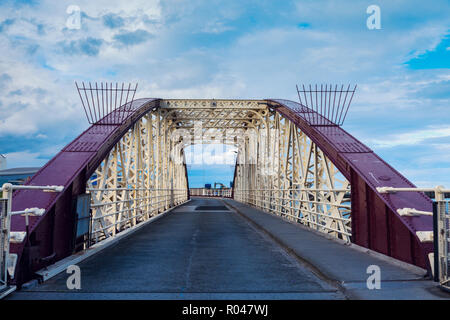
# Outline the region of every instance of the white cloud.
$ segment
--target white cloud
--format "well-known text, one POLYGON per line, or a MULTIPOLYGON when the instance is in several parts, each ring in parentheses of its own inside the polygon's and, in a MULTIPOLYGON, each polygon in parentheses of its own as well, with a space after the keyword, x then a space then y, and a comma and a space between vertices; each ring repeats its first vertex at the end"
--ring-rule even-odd
POLYGON ((382 140, 380 139, 375 139, 371 142, 376 146, 382 148, 391 148, 401 146, 409 146, 416 145, 425 141, 429 139, 448 137, 450 142, 450 126, 444 127, 433 127, 406 132, 389 136, 382 140))
POLYGON ((38 152, 20 151, 22 152, 14 152, 5 154, 7 161, 7 168, 24 167, 40 167, 45 164, 47 160, 40 157, 40 153, 38 152))
POLYGON ((186 163, 189 165, 224 165, 222 164, 234 165, 236 160, 236 156, 237 148, 231 146, 220 144, 204 144, 206 145, 199 144, 185 148, 185 153, 186 163))
POLYGON ((402 170, 402 173, 406 175, 417 187, 426 188, 433 188, 437 186, 443 186, 450 189, 450 180, 446 177, 450 177, 450 168, 407 168, 402 170))

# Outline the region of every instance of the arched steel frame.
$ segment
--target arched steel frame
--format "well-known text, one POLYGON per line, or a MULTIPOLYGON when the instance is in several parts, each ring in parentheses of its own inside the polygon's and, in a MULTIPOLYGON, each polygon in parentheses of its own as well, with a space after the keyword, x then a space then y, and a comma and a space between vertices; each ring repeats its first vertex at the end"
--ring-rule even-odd
MULTIPOLYGON (((424 268, 430 268, 427 256, 432 250, 432 244, 427 236, 432 230, 432 218, 427 216, 401 216, 396 210, 410 207, 424 211, 431 211, 431 200, 422 193, 384 194, 377 192, 376 187, 415 187, 410 182, 367 147, 338 126, 323 119, 308 108, 289 100, 197 100, 137 99, 115 110, 89 128, 68 145, 35 174, 27 184, 32 185, 63 185, 64 192, 38 195, 32 190, 17 190, 13 196, 13 210, 18 211, 31 207, 45 208, 44 216, 30 217, 29 233, 24 242, 11 244, 11 251, 19 256, 14 281, 19 285, 33 276, 34 272, 73 253, 76 218, 73 212, 73 200, 79 195, 91 193, 93 201, 92 212, 100 240, 155 214, 188 198, 188 184, 183 148, 194 143, 183 138, 167 140, 168 135, 175 130, 183 129, 194 137, 199 134, 209 136, 203 143, 221 143, 235 145, 239 150, 235 172, 233 195, 235 199, 249 203, 343 239, 424 268), (124 203, 131 203, 137 197, 146 201, 143 205, 124 208, 124 203), (164 208, 155 208, 155 200, 163 196, 164 208), (220 130, 231 130, 224 139, 216 137, 220 130), (196 132, 195 120, 202 120, 202 132, 196 132), (128 214, 125 225, 116 212, 128 214), (256 130, 255 139, 248 138, 248 130, 256 130), (169 194, 161 195, 161 189, 172 190, 169 194), (176 197, 173 190, 182 190, 176 197), (157 162, 155 157, 166 157, 157 162)), ((11 231, 25 231, 24 217, 14 216, 11 222, 11 231)))

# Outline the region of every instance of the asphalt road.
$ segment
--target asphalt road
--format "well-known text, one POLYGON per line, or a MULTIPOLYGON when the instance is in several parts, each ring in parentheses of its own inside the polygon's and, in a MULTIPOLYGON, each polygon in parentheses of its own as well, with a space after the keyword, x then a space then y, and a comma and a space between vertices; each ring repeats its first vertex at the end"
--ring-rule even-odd
POLYGON ((68 290, 66 282, 69 275, 64 272, 42 284, 13 293, 7 299, 209 299, 344 299, 343 295, 335 288, 318 278, 269 238, 249 224, 246 220, 236 213, 227 209, 220 199, 194 199, 160 219, 153 222, 115 245, 80 263, 81 275, 81 289, 68 290))

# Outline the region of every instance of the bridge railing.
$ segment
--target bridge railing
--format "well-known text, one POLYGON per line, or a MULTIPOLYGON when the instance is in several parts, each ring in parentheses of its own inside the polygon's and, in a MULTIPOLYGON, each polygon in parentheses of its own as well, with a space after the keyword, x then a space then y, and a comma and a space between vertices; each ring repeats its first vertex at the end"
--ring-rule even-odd
POLYGON ((376 189, 381 193, 414 192, 423 192, 427 194, 434 194, 433 212, 416 210, 415 208, 406 208, 398 209, 397 213, 402 216, 417 216, 424 215, 433 216, 433 231, 417 231, 416 234, 422 240, 433 241, 434 252, 430 254, 429 259, 433 270, 434 280, 438 282, 443 289, 450 291, 450 207, 450 199, 446 199, 450 191, 445 189, 441 186, 434 188, 403 188, 381 187, 376 189))
POLYGON ((350 201, 350 189, 331 189, 329 190, 319 189, 240 189, 234 191, 234 196, 235 200, 249 204, 268 212, 302 224, 308 227, 346 241, 350 241, 351 232, 350 201))
POLYGON ((118 233, 126 229, 131 228, 144 221, 186 201, 187 201, 187 189, 158 189, 136 188, 122 188, 106 189, 88 188, 87 192, 91 194, 91 211, 90 234, 87 246, 94 244, 107 238, 113 237, 118 233))
POLYGON ((18 211, 12 211, 13 192, 16 190, 40 190, 44 192, 60 192, 63 190, 63 186, 41 186, 19 185, 13 185, 9 183, 5 183, 1 189, 3 198, 0 199, 0 299, 15 289, 15 286, 8 287, 8 276, 13 279, 18 256, 15 254, 10 254, 10 243, 20 243, 27 240, 29 221, 29 216, 40 216, 45 213, 45 209, 35 208, 29 208, 18 211), (19 215, 24 216, 26 228, 25 232, 15 231, 11 231, 11 217, 14 215, 19 215))
POLYGON ((192 196, 215 197, 218 197, 231 198, 232 194, 232 188, 191 188, 189 189, 191 197, 192 196))

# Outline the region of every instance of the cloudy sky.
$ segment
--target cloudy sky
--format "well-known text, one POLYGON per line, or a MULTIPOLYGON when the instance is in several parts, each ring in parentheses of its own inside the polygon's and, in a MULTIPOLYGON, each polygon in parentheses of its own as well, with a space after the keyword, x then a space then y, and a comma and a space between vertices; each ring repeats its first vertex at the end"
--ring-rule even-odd
MULTIPOLYGON (((295 83, 358 83, 358 88, 344 128, 371 148, 418 186, 450 185, 450 4, 448 0, 435 0, 432 5, 423 0, 369 1, 341 1, 191 0, 187 1, 125 0, 68 1, 40 0, 0 0, 0 152, 8 156, 8 167, 43 165, 57 152, 88 126, 74 86, 74 80, 140 82, 137 97, 186 98, 284 98, 296 100, 295 83), (381 10, 381 29, 369 30, 366 25, 368 5, 377 4, 381 10), (79 6, 81 13, 80 29, 74 28, 73 14, 68 13, 72 5, 79 6)), ((206 169, 196 167, 198 183, 212 182, 206 169)), ((231 166, 224 163, 222 172, 232 172, 231 166)), ((231 151, 226 149, 227 158, 231 151)))

